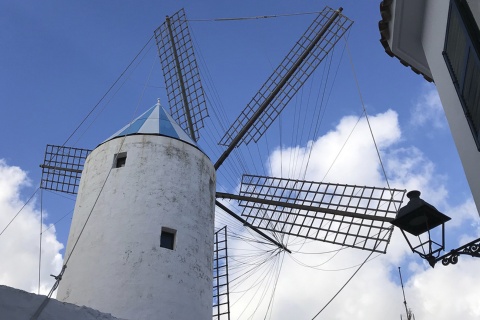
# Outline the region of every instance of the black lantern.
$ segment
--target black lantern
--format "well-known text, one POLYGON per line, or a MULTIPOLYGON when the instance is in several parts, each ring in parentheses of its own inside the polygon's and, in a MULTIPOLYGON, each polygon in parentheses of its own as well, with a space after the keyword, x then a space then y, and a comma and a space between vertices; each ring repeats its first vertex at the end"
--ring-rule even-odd
POLYGON ((398 227, 402 232, 412 251, 418 253, 422 258, 427 260, 433 268, 437 262, 441 260, 443 265, 457 264, 459 254, 465 254, 474 257, 480 258, 480 238, 470 242, 441 256, 440 253, 445 248, 445 229, 444 224, 451 219, 437 210, 437 209, 420 198, 420 192, 415 190, 407 193, 407 197, 410 199, 406 206, 402 207, 398 212, 396 217, 391 223, 398 227), (441 242, 432 240, 431 235, 431 230, 441 225, 441 242), (405 232, 417 236, 420 244, 413 246, 405 232))
POLYGON ((441 252, 445 247, 445 229, 444 225, 450 218, 437 210, 437 209, 420 198, 420 192, 415 190, 407 193, 407 197, 410 199, 406 206, 402 207, 398 212, 396 218, 391 222, 401 230, 411 249, 429 262, 433 268, 441 252), (441 225, 441 241, 434 241, 431 237, 431 230, 441 225), (418 237, 420 243, 414 247, 405 233, 406 232, 418 237), (427 233, 427 236, 422 239, 420 235, 427 233))

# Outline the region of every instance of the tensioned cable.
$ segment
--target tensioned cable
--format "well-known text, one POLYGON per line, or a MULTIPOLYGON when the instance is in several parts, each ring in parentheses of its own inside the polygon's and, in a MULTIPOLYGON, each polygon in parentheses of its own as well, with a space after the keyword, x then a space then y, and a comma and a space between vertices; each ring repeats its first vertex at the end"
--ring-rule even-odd
MULTIPOLYGON (((224 132, 226 131, 224 124, 229 122, 227 120, 227 116, 219 95, 213 81, 207 65, 201 52, 200 47, 197 43, 193 29, 189 29, 193 40, 197 44, 196 48, 197 48, 196 52, 198 53, 200 64, 205 71, 206 77, 201 76, 205 81, 206 85, 209 86, 213 93, 213 97, 210 101, 210 97, 206 94, 207 101, 211 102, 211 108, 209 109, 213 111, 213 116, 218 125, 213 126, 217 133, 217 137, 210 135, 212 146, 208 146, 217 155, 222 153, 218 147, 214 149, 219 139, 223 134, 218 131, 218 127, 224 132)), ((246 172, 246 162, 242 154, 238 150, 234 150, 231 155, 232 161, 225 164, 224 169, 219 172, 220 175, 225 178, 225 181, 230 182, 230 187, 234 188, 230 181, 234 181, 242 172, 246 172), (240 166, 244 170, 239 170, 240 166)))
POLYGON ((50 193, 63 198, 73 201, 75 201, 75 198, 72 198, 65 195, 61 193, 57 192, 52 192, 54 191, 47 189, 45 189, 41 188, 44 190, 50 193))
POLYGON ((281 270, 283 266, 283 262, 285 257, 285 251, 280 251, 279 254, 283 256, 279 259, 279 261, 278 272, 276 277, 274 286, 269 304, 265 315, 264 320, 266 320, 266 319, 268 315, 268 311, 271 310, 270 314, 270 319, 273 312, 273 305, 275 294, 280 276, 281 270))
MULTIPOLYGON (((257 305, 255 308, 251 313, 251 317, 256 314, 262 304, 262 303, 266 297, 272 282, 274 282, 277 277, 278 276, 276 271, 278 268, 280 259, 278 257, 280 253, 280 251, 276 253, 274 257, 276 258, 270 266, 268 277, 262 279, 262 282, 266 282, 261 294, 261 296, 257 299, 257 305)), ((254 295, 253 294, 252 299, 256 296, 254 295)), ((272 289, 272 294, 274 294, 274 292, 272 289)), ((266 316, 268 314, 268 310, 267 308, 267 312, 266 316)), ((260 288, 258 288, 257 292, 258 292, 260 288)))
POLYGON ((279 133, 280 157, 280 176, 283 177, 283 141, 282 136, 283 138, 282 131, 282 115, 281 113, 278 117, 279 133))
POLYGON ((386 172, 380 153, 378 146, 376 142, 366 109, 363 98, 360 88, 358 80, 354 66, 352 57, 348 43, 347 39, 345 39, 346 43, 346 46, 351 66, 355 82, 359 96, 363 111, 365 115, 366 120, 376 151, 386 182, 387 185, 390 190, 390 186, 388 178, 386 172))
MULTIPOLYGON (((261 303, 269 293, 265 289, 271 287, 272 280, 275 284, 275 280, 278 276, 279 263, 278 259, 281 250, 277 248, 266 251, 256 245, 257 243, 262 245, 270 245, 270 243, 261 242, 247 238, 241 234, 229 234, 229 238, 242 240, 257 249, 256 253, 252 253, 252 248, 243 249, 248 255, 242 254, 233 256, 229 255, 230 262, 229 265, 231 282, 230 282, 231 294, 239 295, 232 304, 232 306, 241 301, 247 299, 248 305, 252 307, 252 302, 255 302, 256 307, 250 311, 246 308, 241 311, 242 315, 239 317, 244 317, 251 318, 258 310, 261 303), (252 290, 255 292, 251 298, 247 298, 252 290), (241 257, 239 261, 234 257, 241 257), (250 315, 245 315, 246 311, 250 315)), ((236 249, 231 248, 231 250, 237 251, 242 249, 236 249)))
POLYGON ((288 14, 266 15, 261 16, 241 17, 222 18, 202 19, 188 19, 185 21, 194 22, 216 22, 235 21, 254 20, 265 19, 274 18, 285 17, 294 16, 307 15, 318 14, 322 12, 316 11, 314 12, 292 13, 288 14))
POLYGON ((24 204, 22 207, 15 215, 6 226, 0 233, 0 237, 2 235, 11 224, 25 207, 38 191, 40 188, 40 186, 39 186, 30 197, 24 204))
POLYGON ((312 265, 308 265, 305 263, 297 259, 296 260, 292 254, 291 256, 292 260, 301 266, 308 268, 316 269, 321 266, 329 262, 338 255, 341 251, 342 250, 346 248, 344 247, 343 247, 338 250, 335 251, 333 255, 321 263, 313 266, 312 265))
MULTIPOLYGON (((343 57, 345 52, 346 46, 344 46, 341 53, 335 73, 331 84, 329 93, 328 94, 326 99, 325 106, 328 105, 332 92, 336 82, 336 81, 342 60, 343 62, 343 57)), ((318 133, 326 111, 326 107, 322 108, 322 112, 320 121, 315 129, 314 135, 316 136, 318 133)), ((348 40, 350 35, 351 29, 349 29, 347 33, 343 36, 346 40, 348 40)), ((335 46, 332 50, 332 53, 335 49, 335 46)), ((317 100, 318 102, 318 98, 317 96, 317 100)), ((322 96, 322 100, 323 102, 323 98, 322 96)))
POLYGON ((292 122, 295 129, 291 136, 290 145, 294 148, 290 153, 288 163, 289 164, 288 168, 288 172, 286 178, 294 178, 295 176, 294 163, 294 159, 297 159, 300 148, 295 148, 298 144, 299 131, 301 127, 300 124, 300 112, 299 110, 301 105, 301 101, 299 104, 299 97, 302 98, 302 94, 298 94, 303 91, 303 85, 299 91, 294 97, 294 103, 293 118, 292 122))
MULTIPOLYGON (((82 227, 74 244, 70 253, 64 263, 64 265, 67 265, 72 255, 75 250, 80 239, 91 216, 96 205, 108 180, 110 174, 113 167, 112 166, 108 172, 103 184, 102 185, 95 200, 89 213, 82 227)), ((119 149, 121 150, 121 148, 123 145, 123 140, 119 149)))
POLYGON ((67 143, 83 124, 87 119, 100 104, 114 87, 123 76, 130 67, 152 40, 155 36, 153 34, 150 39, 147 42, 137 54, 132 61, 131 61, 120 75, 109 88, 107 91, 95 105, 74 130, 63 144, 62 146, 63 146, 67 143))
MULTIPOLYGON (((327 87, 327 83, 325 83, 325 88, 321 100, 320 105, 321 113, 320 120, 318 121, 314 131, 313 136, 317 136, 321 124, 323 120, 330 97, 338 74, 341 62, 342 61, 346 46, 344 46, 340 57, 332 83, 330 87, 330 90, 326 99, 326 101, 324 104, 324 97, 327 87)), ((310 159, 313 149, 313 144, 309 153, 305 171, 305 174, 309 165, 310 159)), ((332 163, 328 171, 330 171, 331 168, 340 154, 340 151, 339 153, 332 163)), ((348 33, 344 36, 346 40, 349 38, 350 32, 349 30, 348 33)), ((331 64, 333 57, 333 53, 329 63, 331 64)), ((321 182, 323 182, 327 174, 326 173, 321 182)), ((318 100, 319 96, 317 96, 317 104, 318 100)), ((332 53, 335 48, 334 46, 332 53)))
MULTIPOLYGON (((248 307, 252 305, 252 303, 256 296, 260 295, 260 297, 256 299, 256 306, 249 318, 251 318, 256 311, 259 307, 264 298, 273 274, 272 270, 274 269, 278 261, 278 257, 279 249, 276 249, 262 264, 249 270, 249 272, 256 270, 259 267, 263 267, 261 274, 256 277, 253 284, 246 289, 240 292, 244 292, 234 304, 239 301, 249 292, 254 288, 256 288, 254 292, 243 310, 238 317, 239 319, 246 312, 248 307), (260 291, 263 286, 264 289, 261 293, 260 291)), ((245 276, 240 278, 242 278, 242 282, 246 282, 245 276)), ((250 273, 249 277, 254 275, 250 273)))
MULTIPOLYGON (((277 256, 279 249, 275 249, 269 252, 270 255, 264 258, 263 255, 256 255, 257 259, 263 259, 255 263, 248 264, 243 261, 242 262, 243 265, 247 265, 250 267, 244 272, 240 274, 236 274, 234 278, 232 274, 232 277, 230 281, 231 283, 232 292, 235 292, 236 288, 241 285, 253 276, 255 272, 258 268, 263 267, 269 262, 277 256)), ((240 292, 245 292, 259 285, 258 283, 254 283, 250 288, 240 292)), ((234 257, 231 259, 235 261, 234 257)), ((261 277, 262 279, 265 277, 261 277)))
POLYGON ((235 255, 230 257, 232 262, 236 262, 229 267, 232 276, 230 282, 235 283, 238 279, 239 283, 246 281, 244 277, 246 273, 252 272, 258 267, 270 259, 269 257, 273 254, 275 250, 267 252, 260 252, 249 249, 244 253, 235 255), (246 272, 242 271, 247 268, 250 269, 246 272), (244 272, 239 275, 236 275, 240 272, 244 272), (267 259, 264 257, 268 255, 267 259))
MULTIPOLYGON (((317 265, 309 265, 297 259, 295 259, 293 255, 290 255, 290 256, 294 262, 303 267, 320 271, 327 272, 336 272, 348 270, 359 266, 361 264, 357 264, 341 268, 331 269, 319 268, 323 265, 331 261, 336 255, 340 253, 341 250, 349 249, 353 249, 349 247, 344 247, 339 250, 336 251, 334 255, 333 255, 325 261, 317 265)), ((368 260, 367 262, 371 261, 377 258, 383 254, 379 252, 376 256, 368 260)))
POLYGON ((74 209, 71 209, 71 210, 59 219, 52 224, 49 225, 46 229, 42 231, 43 233, 55 226, 64 219, 64 218, 73 213, 74 209))
POLYGON ((41 268, 42 248, 42 239, 43 231, 42 233, 43 225, 43 191, 41 188, 40 193, 40 226, 39 245, 39 254, 38 273, 38 294, 40 294, 41 280, 41 268))
MULTIPOLYGON (((246 251, 246 252, 232 256, 231 257, 234 262, 235 260, 238 265, 230 270, 238 269, 237 270, 243 269, 246 266, 255 268, 259 266, 269 260, 275 253, 278 249, 276 248, 271 250, 265 251, 260 249, 254 250, 250 248, 246 249, 242 249, 236 248, 235 252, 236 251, 246 251)), ((249 241, 246 239, 235 237, 228 237, 234 239, 241 240, 245 242, 249 241)), ((237 278, 232 278, 231 282, 235 282, 237 278)), ((238 278, 239 280, 245 274, 241 274, 238 278)), ((255 241, 253 247, 256 248, 255 241)), ((244 279, 241 280, 244 281, 244 279)))
MULTIPOLYGON (((312 319, 313 320, 317 318, 326 308, 343 290, 349 283, 360 270, 370 258, 374 252, 375 251, 371 251, 365 260, 361 263, 357 269, 350 277, 345 283, 325 305, 312 319)), ((375 248, 375 250, 377 246, 378 248, 379 242, 375 248)), ((386 234, 384 237, 385 238, 386 234)))
MULTIPOLYGON (((323 98, 325 95, 326 90, 331 67, 333 56, 334 50, 329 54, 329 63, 324 63, 324 69, 322 75, 321 83, 324 83, 323 88, 319 90, 319 95, 322 90, 322 101, 320 104, 320 110, 323 106, 323 98)), ((294 172, 296 172, 298 167, 298 173, 305 181, 308 168, 308 165, 312 151, 313 151, 314 143, 312 143, 310 149, 307 159, 307 163, 308 164, 304 165, 305 157, 302 157, 300 166, 299 167, 300 161, 294 163, 294 172), (303 169, 303 174, 301 173, 303 169)), ((318 123, 320 120, 316 117, 317 109, 316 107, 314 114, 311 118, 309 133, 307 137, 312 135, 312 128, 314 127, 315 121, 314 119, 317 118, 315 127, 318 127, 318 123)), ((312 78, 310 88, 308 92, 306 104, 309 105, 310 103, 310 99, 312 95, 312 91, 314 80, 312 78)), ((307 118, 308 116, 306 112, 303 122, 301 136, 303 136, 303 132, 307 125, 307 118)), ((287 219, 287 222, 292 222, 297 218, 293 215, 287 219)), ((300 148, 298 148, 296 153, 300 152, 300 148)), ((317 100, 316 105, 318 105, 318 95, 317 100)), ((305 244, 306 240, 305 238, 304 242, 305 244)), ((313 136, 313 141, 315 138, 313 136)))
POLYGON ((210 108, 209 109, 213 111, 215 120, 217 120, 218 126, 222 131, 222 133, 219 132, 217 126, 213 127, 216 131, 219 138, 226 130, 225 123, 228 123, 226 112, 217 89, 215 85, 209 69, 202 52, 201 47, 198 42, 195 35, 193 28, 189 28, 190 33, 194 42, 196 55, 199 59, 199 64, 203 71, 201 75, 202 80, 205 80, 206 87, 209 87, 212 93, 212 96, 205 94, 205 96, 210 103, 210 108))
MULTIPOLYGON (((63 265, 67 265, 78 243, 89 220, 94 209, 107 182, 111 172, 113 168, 113 165, 109 170, 104 182, 101 187, 90 211, 81 230, 80 231, 72 249, 69 255, 63 265)), ((130 125, 132 124, 135 118, 135 114, 137 114, 138 109, 142 99, 145 91, 145 86, 138 101, 138 102, 131 120, 130 125)), ((125 141, 127 134, 122 137, 122 141, 118 149, 116 157, 121 150, 125 141)), ((153 68, 153 64, 147 79, 146 84, 147 84, 150 78, 153 68)))
MULTIPOLYGON (((125 83, 129 80, 132 75, 134 71, 133 69, 129 74, 125 76, 125 78, 113 94, 106 102, 99 112, 96 115, 93 119, 91 123, 85 128, 74 143, 75 146, 81 139, 85 133, 86 133, 99 117, 100 115, 107 107, 114 98, 116 94, 120 91, 125 83)), ((136 64, 135 68, 139 66, 145 58, 153 46, 153 45, 149 47, 149 48, 141 58, 137 65, 136 64)), ((147 86, 147 85, 144 84, 144 88, 143 90, 144 92, 147 86)), ((157 57, 155 57, 154 61, 156 61, 157 57)))
MULTIPOLYGON (((333 58, 335 51, 335 45, 324 60, 324 67, 316 101, 314 105, 319 106, 319 108, 315 108, 310 125, 307 136, 308 138, 310 135, 315 142, 316 132, 318 130, 313 130, 314 127, 317 128, 322 119, 321 119, 315 115, 327 106, 323 103, 328 82, 332 63, 333 58), (322 98, 320 104, 318 101, 320 94, 322 98), (316 123, 313 119, 317 119, 316 123)), ((299 170, 299 176, 301 176, 303 180, 305 180, 310 160, 311 155, 315 144, 312 142, 307 158, 303 157, 301 163, 299 170), (302 167, 304 168, 303 175, 301 173, 302 167), (306 165, 304 163, 306 159, 306 165)), ((311 91, 309 94, 307 103, 310 103, 311 91)), ((306 129, 306 121, 304 124, 306 129)), ((302 136, 303 134, 303 128, 302 130, 302 136)), ((312 83, 313 86, 313 80, 312 83)))
POLYGON ((355 129, 359 123, 361 119, 361 117, 359 116, 357 121, 353 127, 347 138, 344 142, 342 146, 336 156, 327 170, 321 181, 322 182, 324 182, 325 178, 326 178, 330 171, 333 167, 334 164, 342 152, 355 129))
MULTIPOLYGON (((361 92, 358 80, 354 66, 352 57, 348 42, 345 38, 346 46, 351 66, 359 96, 365 116, 369 129, 376 151, 386 182, 388 188, 391 189, 386 171, 380 153, 378 146, 376 142, 366 109, 361 92)), ((347 282, 344 286, 346 286, 360 268, 365 264, 363 263, 352 276, 347 282)), ((335 297, 333 297, 331 301, 327 303, 327 305, 318 313, 320 314, 323 310, 335 297)), ((394 199, 394 193, 395 192, 391 191, 391 198, 394 199)), ((394 204, 395 209, 398 210, 396 202, 394 204)), ((380 243, 379 241, 375 247, 376 249, 380 243)), ((387 232, 382 239, 383 239, 387 236, 388 232, 387 232)), ((367 261, 370 256, 373 252, 373 250, 367 258, 367 261)), ((344 288, 342 287, 339 292, 344 288)))

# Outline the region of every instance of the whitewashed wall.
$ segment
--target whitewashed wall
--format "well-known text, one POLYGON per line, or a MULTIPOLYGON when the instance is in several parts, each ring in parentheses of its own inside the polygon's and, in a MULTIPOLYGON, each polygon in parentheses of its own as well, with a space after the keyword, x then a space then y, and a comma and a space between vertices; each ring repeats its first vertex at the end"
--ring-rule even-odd
MULTIPOLYGON (((449 72, 442 54, 444 46, 449 4, 449 0, 427 0, 426 4, 422 37, 423 48, 444 109, 465 173, 478 210, 480 207, 480 153, 477 149, 474 139, 471 132, 449 72)), ((440 145, 443 141, 437 141, 440 145)))
POLYGON ((67 258, 97 198, 100 194, 84 232, 69 262, 56 299, 94 308, 121 318, 134 319, 212 319, 212 265, 214 222, 215 173, 212 163, 200 150, 184 142, 167 137, 148 135, 135 135, 109 141, 96 148, 87 159, 80 186, 66 253, 67 258), (160 235, 162 226, 176 230, 176 243, 174 251, 160 247, 160 235), (119 152, 127 152, 126 167, 110 169, 113 165, 114 155, 119 152), (102 191, 102 187, 110 170, 110 175, 102 191))

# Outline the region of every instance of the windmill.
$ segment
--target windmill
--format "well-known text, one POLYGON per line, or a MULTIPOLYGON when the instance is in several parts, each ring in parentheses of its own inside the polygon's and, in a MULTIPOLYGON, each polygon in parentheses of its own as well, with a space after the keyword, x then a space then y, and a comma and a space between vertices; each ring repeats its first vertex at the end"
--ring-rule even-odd
MULTIPOLYGON (((163 269, 145 267, 147 258, 124 247, 122 241, 103 231, 106 225, 122 228, 122 237, 130 233, 142 233, 146 226, 126 225, 113 214, 99 221, 94 211, 111 212, 112 208, 120 210, 132 202, 128 194, 144 190, 151 195, 150 184, 131 185, 116 169, 127 168, 136 156, 144 158, 129 174, 139 174, 140 166, 148 162, 149 170, 170 161, 172 153, 179 157, 183 149, 184 159, 162 169, 165 178, 175 189, 176 194, 165 192, 169 208, 178 201, 192 211, 202 207, 201 217, 209 217, 191 224, 182 220, 181 224, 191 232, 198 232, 198 237, 189 238, 187 247, 194 248, 204 236, 212 240, 190 255, 200 260, 206 251, 213 252, 213 258, 197 270, 198 264, 187 265, 185 256, 177 257, 176 266, 189 265, 193 270, 168 270, 173 273, 164 276, 179 280, 174 273, 196 271, 177 283, 177 287, 189 286, 189 290, 203 298, 187 313, 203 319, 207 309, 211 310, 212 296, 206 299, 205 288, 213 283, 213 319, 229 319, 227 227, 222 228, 213 233, 213 221, 211 217, 216 206, 271 243, 288 252, 287 246, 270 235, 282 234, 376 252, 386 252, 392 230, 390 223, 403 199, 404 190, 359 186, 243 174, 238 195, 214 190, 215 173, 237 147, 259 140, 310 76, 353 23, 340 12, 327 7, 322 11, 272 74, 218 143, 226 148, 214 164, 206 164, 208 158, 196 145, 208 113, 184 11, 180 10, 165 21, 155 33, 166 84, 171 116, 162 109, 159 103, 93 150, 47 145, 42 172, 42 188, 80 195, 76 205, 76 212, 83 210, 83 219, 73 223, 67 250, 67 263, 73 255, 79 261, 91 260, 90 267, 73 260, 67 272, 75 275, 74 279, 67 273, 60 284, 60 298, 67 301, 86 304, 122 317, 131 317, 126 308, 140 313, 144 305, 133 305, 132 296, 139 296, 148 302, 157 301, 157 309, 173 319, 172 310, 183 310, 184 305, 179 302, 183 291, 178 291, 171 285, 152 285, 137 278, 137 274, 147 275, 150 280, 160 275, 154 273, 163 269), (128 266, 129 275, 113 273, 119 261, 109 257, 96 243, 107 244, 123 252, 112 253, 111 257, 122 257, 121 263, 128 266), (197 195, 182 202, 174 196, 183 194, 185 186, 178 181, 188 175, 190 184, 201 186, 197 195), (119 277, 125 278, 122 286, 113 290, 116 295, 121 290, 121 298, 112 298, 111 287, 103 288, 119 277), (156 151, 146 155, 140 147, 153 142, 159 135, 162 140, 156 151), (243 211, 240 217, 219 199, 236 200, 243 211), (176 172, 178 165, 196 163, 201 170, 199 175, 190 170, 176 172), (144 161, 163 157, 161 162, 144 161), (159 132, 151 133, 153 122, 159 132), (117 180, 117 188, 112 188, 110 183, 117 180), (137 280, 131 289, 130 277, 137 280), (211 270, 213 264, 213 278, 205 270, 211 270), (201 206, 191 200, 201 199, 201 206), (203 285, 196 285, 200 277, 203 285), (84 230, 83 240, 78 241, 84 230), (87 233, 90 240, 85 244, 87 233), (114 307, 111 300, 116 300, 114 307)), ((175 210, 162 211, 171 225, 160 225, 160 248, 173 250, 179 248, 184 230, 175 225, 180 222, 175 210)), ((152 216, 147 216, 141 220, 148 225, 152 216)), ((149 179, 149 173, 144 172, 141 178, 149 179)))

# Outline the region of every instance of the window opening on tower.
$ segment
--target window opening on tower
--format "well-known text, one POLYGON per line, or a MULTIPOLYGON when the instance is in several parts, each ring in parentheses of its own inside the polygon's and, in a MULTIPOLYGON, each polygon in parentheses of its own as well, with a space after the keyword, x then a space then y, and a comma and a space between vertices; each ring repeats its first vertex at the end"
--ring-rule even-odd
POLYGON ((162 227, 160 239, 160 247, 166 248, 167 249, 174 250, 176 233, 176 230, 170 228, 164 227, 162 227))
POLYGON ((126 163, 127 154, 126 152, 122 152, 122 153, 115 154, 113 164, 113 168, 118 168, 125 167, 126 163))

